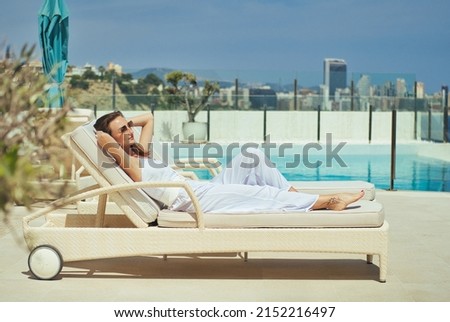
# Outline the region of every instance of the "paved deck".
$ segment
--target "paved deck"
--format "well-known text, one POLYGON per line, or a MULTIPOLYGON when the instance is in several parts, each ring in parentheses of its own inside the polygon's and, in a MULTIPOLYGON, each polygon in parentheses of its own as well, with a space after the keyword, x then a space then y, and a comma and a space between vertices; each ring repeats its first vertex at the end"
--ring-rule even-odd
POLYGON ((250 253, 248 263, 236 257, 206 258, 171 258, 165 261, 158 257, 137 257, 76 262, 66 264, 57 280, 49 281, 40 281, 32 278, 28 269, 27 262, 29 252, 24 245, 21 228, 21 219, 28 211, 18 206, 11 218, 11 224, 8 228, 0 222, 0 301, 59 301, 117 301, 124 302, 133 301, 186 302, 259 301, 340 302, 344 301, 361 302, 433 302, 450 301, 450 193, 415 192, 407 191, 379 191, 376 199, 385 205, 386 218, 390 225, 390 239, 387 283, 378 283, 378 269, 376 256, 373 265, 366 265, 364 256, 340 254, 312 254, 298 253, 260 254, 250 253))

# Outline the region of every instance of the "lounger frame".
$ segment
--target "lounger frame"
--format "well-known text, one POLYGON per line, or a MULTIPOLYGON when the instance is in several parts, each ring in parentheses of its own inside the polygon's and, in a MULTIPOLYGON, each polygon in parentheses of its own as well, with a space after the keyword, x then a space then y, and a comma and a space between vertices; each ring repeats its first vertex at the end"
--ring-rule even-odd
POLYGON ((162 182, 146 183, 136 183, 100 188, 78 194, 78 195, 60 200, 24 218, 23 223, 24 236, 30 252, 41 245, 50 245, 59 252, 64 262, 105 258, 123 257, 141 255, 157 255, 254 252, 301 252, 362 254, 367 256, 367 261, 371 263, 375 254, 379 259, 379 282, 385 282, 387 273, 388 225, 386 221, 381 227, 371 228, 267 228, 213 229, 205 228, 203 214, 190 186, 185 183, 162 182), (132 222, 143 222, 138 216, 114 215, 105 215, 106 195, 132 189, 158 186, 183 187, 192 199, 195 207, 197 228, 169 228, 137 226, 132 222), (99 196, 99 205, 97 214, 88 215, 67 213, 62 206, 95 196, 99 196), (34 226, 29 223, 46 216, 46 222, 40 226, 34 226))
POLYGON ((208 228, 205 224, 205 216, 191 187, 185 182, 147 182, 111 184, 99 170, 96 162, 89 160, 71 140, 69 133, 62 138, 69 149, 80 163, 89 173, 98 185, 81 190, 75 195, 58 200, 45 207, 23 218, 23 233, 31 257, 39 247, 51 247, 60 258, 62 267, 63 263, 82 260, 148 255, 266 252, 304 252, 358 254, 366 255, 367 261, 371 263, 374 255, 379 257, 379 280, 385 283, 387 274, 388 236, 389 225, 386 221, 379 227, 306 228, 302 227, 290 228, 208 228), (121 192, 151 187, 175 187, 184 189, 191 199, 195 210, 195 228, 165 228, 157 226, 149 226, 148 221, 144 221, 126 200, 121 192), (85 200, 96 200, 97 211, 87 211, 69 210, 65 205, 75 205, 85 200), (108 212, 107 205, 113 201, 120 209, 120 215, 108 212))

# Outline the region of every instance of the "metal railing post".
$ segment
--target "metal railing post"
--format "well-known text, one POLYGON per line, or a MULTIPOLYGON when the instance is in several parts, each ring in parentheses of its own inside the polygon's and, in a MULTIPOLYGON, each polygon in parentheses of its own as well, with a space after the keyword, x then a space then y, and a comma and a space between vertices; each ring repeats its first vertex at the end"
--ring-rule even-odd
POLYGON ((238 97, 239 85, 238 78, 236 78, 235 81, 235 110, 239 109, 238 108, 238 97))
POLYGON ((396 126, 397 120, 396 109, 392 110, 391 132, 391 165, 390 182, 390 186, 389 190, 394 192, 394 185, 396 162, 396 126))
POLYGON ((372 117, 373 109, 372 105, 369 105, 369 128, 368 139, 370 145, 372 138, 372 117))
POLYGON ((294 110, 296 111, 298 110, 297 93, 297 88, 298 86, 297 79, 294 79, 294 110))
POLYGON ((210 139, 210 106, 208 103, 207 108, 207 140, 209 143, 210 139))
POLYGON ((263 113, 263 142, 267 141, 266 140, 267 130, 267 106, 265 103, 263 113))
POLYGON ((417 140, 417 120, 418 116, 417 113, 418 113, 417 108, 417 81, 415 81, 414 84, 414 140, 417 140))
POLYGON ((350 86, 351 92, 351 111, 354 111, 354 82, 352 79, 351 84, 351 88, 350 86))
POLYGON ((428 141, 431 141, 431 131, 432 119, 431 106, 429 106, 428 111, 428 130, 427 128, 428 132, 427 134, 428 138, 428 141))
POLYGON ((448 90, 448 86, 442 86, 442 92, 443 98, 442 102, 443 106, 443 142, 446 143, 449 141, 448 134, 448 90))
POLYGON ((320 142, 320 119, 321 107, 319 104, 318 106, 317 123, 317 141, 320 142))

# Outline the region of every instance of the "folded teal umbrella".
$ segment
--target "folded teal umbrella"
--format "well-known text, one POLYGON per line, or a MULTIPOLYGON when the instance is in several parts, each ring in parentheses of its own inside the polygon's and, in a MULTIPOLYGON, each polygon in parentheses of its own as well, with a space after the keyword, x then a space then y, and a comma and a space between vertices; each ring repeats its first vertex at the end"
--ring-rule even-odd
POLYGON ((49 107, 61 107, 64 103, 64 96, 60 85, 63 83, 68 64, 69 12, 64 0, 45 0, 39 12, 38 20, 39 24, 39 40, 42 50, 42 62, 44 73, 49 77, 50 87, 48 93, 49 107))

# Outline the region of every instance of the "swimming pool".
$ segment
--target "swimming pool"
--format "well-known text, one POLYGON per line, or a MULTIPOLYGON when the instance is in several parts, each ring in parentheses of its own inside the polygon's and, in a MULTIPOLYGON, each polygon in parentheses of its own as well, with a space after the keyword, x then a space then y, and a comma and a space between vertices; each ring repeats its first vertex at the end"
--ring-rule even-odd
MULTIPOLYGON (((306 150, 307 145, 292 145, 288 148, 280 149, 279 146, 265 151, 269 158, 289 181, 361 180, 371 182, 379 189, 389 189, 391 182, 391 167, 390 146, 386 144, 345 144, 339 148, 315 144, 310 145, 306 150)), ((421 144, 401 144, 396 147, 394 190, 444 191, 450 192, 450 162, 440 159, 419 154, 421 144)), ((180 148, 176 155, 182 158, 193 155, 197 156, 206 155, 217 158, 224 165, 245 146, 231 148, 224 145, 212 148, 204 145, 187 152, 180 148)), ((210 179, 209 172, 202 170, 194 170, 201 179, 210 179)))
MULTIPOLYGON (((355 180, 359 180, 371 182, 379 189, 389 189, 391 182, 390 176, 391 174, 391 161, 389 155, 344 155, 342 158, 348 167, 343 167, 336 165, 329 167, 320 166, 315 169, 306 168, 298 169, 278 168, 289 181, 298 181, 355 180)), ((438 191, 450 191, 450 164, 447 162, 430 158, 418 156, 414 154, 397 154, 394 182, 394 189, 403 190, 438 191)))

